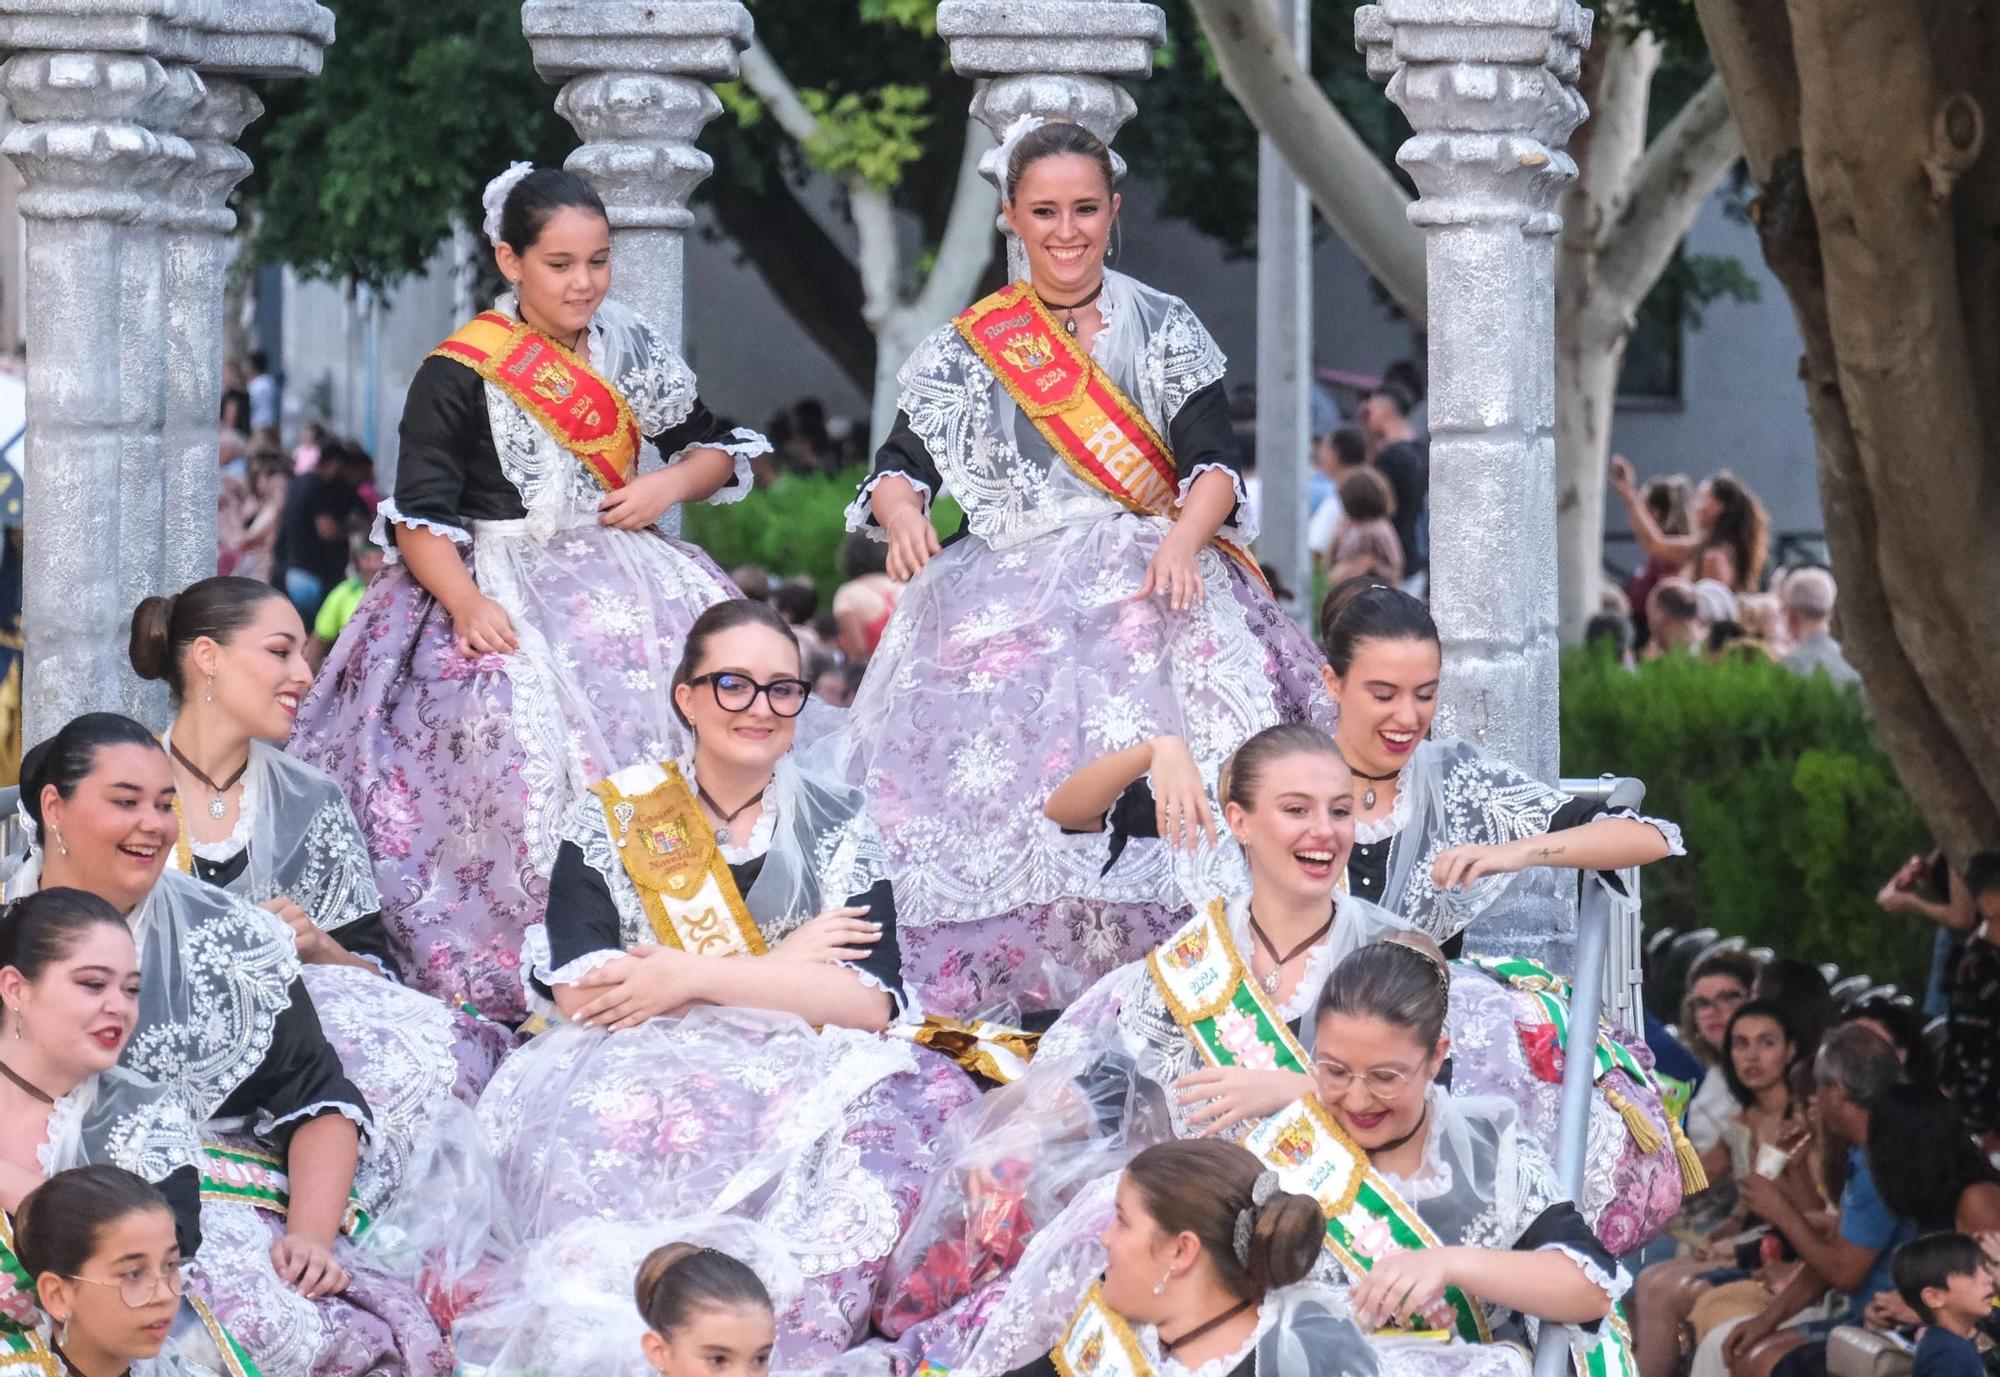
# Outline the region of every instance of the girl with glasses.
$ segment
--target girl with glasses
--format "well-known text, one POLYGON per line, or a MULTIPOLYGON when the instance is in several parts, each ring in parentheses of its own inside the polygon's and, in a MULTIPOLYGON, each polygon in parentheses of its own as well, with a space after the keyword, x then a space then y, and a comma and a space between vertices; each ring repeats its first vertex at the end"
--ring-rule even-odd
POLYGON ((790 753, 806 690, 793 629, 766 604, 736 599, 696 618, 670 694, 694 744, 683 758, 638 762, 612 775, 568 812, 544 923, 531 930, 522 973, 555 1026, 504 1062, 478 1106, 530 1257, 522 1283, 491 1292, 456 1328, 461 1359, 495 1372, 566 1370, 561 1299, 534 1281, 539 1260, 562 1259, 567 1288, 629 1298, 629 1269, 589 1246, 608 1222, 678 1228, 694 1217, 724 1213, 770 1226, 806 1278, 779 1318, 776 1367, 830 1360, 865 1333, 885 1264, 921 1193, 945 1116, 974 1097, 971 1081, 946 1057, 912 1040, 923 1018, 901 975, 896 905, 881 846, 858 791, 803 770, 790 753))

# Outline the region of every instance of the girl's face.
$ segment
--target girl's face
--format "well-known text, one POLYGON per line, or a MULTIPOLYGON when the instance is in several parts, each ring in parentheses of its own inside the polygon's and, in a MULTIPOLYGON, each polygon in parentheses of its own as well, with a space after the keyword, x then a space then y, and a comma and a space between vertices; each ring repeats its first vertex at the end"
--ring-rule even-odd
POLYGON ((1111 231, 1122 200, 1107 184, 1101 166, 1091 158, 1076 153, 1041 157, 1026 168, 1016 188, 1014 203, 1005 208, 1005 216, 1026 250, 1034 283, 1061 303, 1068 304, 1088 294, 1100 280, 1111 231))
POLYGON ((1689 995, 1689 1007, 1694 1017, 1697 1035, 1705 1046, 1719 1054, 1723 1049, 1729 1023, 1737 1008, 1749 999, 1749 991, 1731 975, 1707 975, 1696 981, 1689 995))
POLYGON ((138 1011, 139 972, 135 947, 128 928, 108 923, 94 924, 77 935, 69 951, 42 971, 40 978, 31 983, 14 967, 0 967, 0 1000, 4 1000, 9 1034, 33 1045, 42 1063, 65 1082, 75 1086, 115 1064, 135 1025, 138 1011))
POLYGON ((129 913, 152 892, 181 829, 174 811, 175 785, 166 755, 156 747, 120 743, 99 750, 91 770, 68 800, 62 799, 52 784, 43 791, 43 815, 48 828, 45 844, 45 885, 70 884, 97 894, 123 913, 129 913))
POLYGON ((532 323, 565 339, 582 333, 609 292, 611 236, 607 219, 583 207, 562 207, 550 216, 536 240, 520 255, 504 242, 495 249, 500 272, 516 286, 520 306, 532 323))
POLYGON ((1315 752, 1301 752, 1269 761, 1257 783, 1250 810, 1229 802, 1224 809, 1226 822, 1248 856, 1255 884, 1301 904, 1327 902, 1346 867, 1354 840, 1353 777, 1339 757, 1315 752))
POLYGON ((1122 1176, 1116 1188, 1114 1217, 1100 1237, 1108 1257, 1101 1287, 1106 1304, 1120 1315, 1140 1323, 1154 1323, 1165 1317, 1169 1308, 1166 1299, 1152 1290, 1171 1270, 1177 1272, 1177 1237, 1167 1234, 1146 1209, 1142 1194, 1122 1176))
POLYGON ((676 1377, 762 1377, 769 1369, 776 1336, 775 1318, 769 1309, 761 1306, 712 1304, 698 1308, 686 1324, 667 1335, 649 1331, 642 1340, 645 1357, 654 1371, 676 1377))
POLYGON ((1375 1016, 1332 1013, 1318 1021, 1314 1066, 1315 1084, 1323 1104, 1363 1149, 1372 1151, 1414 1134, 1425 1114, 1426 1091, 1449 1049, 1449 1040, 1442 1037, 1428 1050, 1412 1032, 1375 1016))
POLYGON ((1697 490, 1694 507, 1694 517, 1696 526, 1702 531, 1708 531, 1722 516, 1722 505, 1713 492, 1711 485, 1704 481, 1697 490))
POLYGON ((167 1340, 179 1303, 179 1273, 182 1263, 172 1214, 164 1209, 140 1209, 101 1228, 91 1257, 73 1279, 45 1273, 36 1280, 43 1308, 69 1331, 66 1347, 73 1356, 84 1355, 124 1364, 157 1356, 167 1340), (131 1304, 129 1296, 150 1297, 138 1305, 131 1304))
POLYGON ((1782 1083, 1797 1050, 1775 1020, 1760 1015, 1736 1019, 1729 1029, 1729 1054, 1738 1079, 1752 1092, 1760 1092, 1782 1083))
POLYGON ((796 645, 771 627, 753 624, 730 628, 711 636, 693 678, 703 681, 675 685, 674 699, 693 727, 701 756, 749 770, 769 770, 790 749, 796 732, 796 716, 784 716, 772 709, 772 693, 788 697, 802 688, 800 655, 796 645))
POLYGON ((1347 675, 1336 675, 1329 666, 1322 671, 1327 690, 1339 708, 1338 742, 1345 757, 1358 770, 1378 777, 1399 771, 1430 731, 1435 717, 1441 670, 1441 650, 1435 642, 1421 638, 1402 639, 1366 639, 1356 643, 1347 675))
POLYGON ((298 612, 287 597, 275 596, 262 601, 254 618, 224 643, 199 639, 188 652, 187 692, 202 699, 206 708, 206 695, 213 693, 213 706, 257 739, 280 744, 290 737, 301 700, 311 684, 311 670, 303 654, 307 636, 298 612))

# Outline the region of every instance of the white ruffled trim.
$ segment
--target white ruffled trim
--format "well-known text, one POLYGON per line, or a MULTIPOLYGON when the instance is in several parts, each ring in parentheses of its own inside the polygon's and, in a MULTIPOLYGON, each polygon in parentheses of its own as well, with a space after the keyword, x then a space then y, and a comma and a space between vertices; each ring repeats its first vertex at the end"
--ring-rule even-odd
POLYGON ((1243 1344, 1235 1351, 1218 1356, 1196 1367, 1189 1367, 1161 1351, 1157 1328, 1150 1326, 1135 1326, 1135 1336, 1155 1371, 1165 1377, 1225 1377, 1248 1357, 1272 1327, 1282 1308, 1268 1297, 1260 1304, 1257 1322, 1243 1344))
POLYGON ((731 478, 704 500, 708 505, 723 506, 737 502, 748 496, 754 488, 754 475, 750 461, 755 457, 773 452, 773 446, 764 435, 746 428, 737 427, 724 442, 704 441, 688 445, 667 460, 667 468, 677 464, 688 454, 697 449, 718 449, 731 457, 733 465, 731 478))
MULTIPOLYGON (((1610 1304, 1616 1305, 1631 1288, 1633 1280, 1621 1264, 1616 1267, 1615 1275, 1607 1274, 1593 1259, 1576 1249, 1556 1241, 1542 1246, 1536 1250, 1560 1252, 1574 1261, 1592 1284, 1602 1291, 1610 1304)), ((1586 1347, 1596 1344, 1596 1336, 1585 1333, 1582 1337, 1587 1341, 1586 1347)))
POLYGON ((544 923, 530 925, 524 936, 521 964, 524 976, 530 976, 551 989, 577 984, 583 976, 628 955, 623 949, 605 948, 580 955, 560 967, 551 968, 552 952, 544 923))
POLYGON ((388 528, 394 524, 418 530, 429 530, 459 544, 470 544, 472 540, 470 532, 460 527, 419 517, 408 517, 401 513, 392 498, 384 497, 378 505, 370 533, 370 540, 385 551, 385 563, 400 563, 399 551, 388 528))
MULTIPOLYGON (((732 846, 718 842, 718 850, 727 865, 741 865, 766 854, 772 846, 778 811, 774 797, 776 782, 776 770, 761 795, 759 816, 748 838, 739 846, 732 846)), ((699 787, 691 753, 678 762, 683 775, 690 784, 699 787)))
POLYGON ((890 1023, 891 1027, 920 1025, 924 1017, 922 1007, 915 995, 906 993, 900 985, 890 985, 855 963, 843 961, 835 964, 855 975, 865 987, 887 994, 891 998, 893 1007, 890 1023))
POLYGON ((870 503, 873 490, 886 479, 895 478, 906 482, 921 499, 925 516, 929 515, 933 500, 933 492, 930 484, 901 471, 887 471, 867 477, 844 512, 847 532, 864 532, 869 538, 886 543, 886 534, 875 520, 870 503))
POLYGON ((1185 506, 1194 483, 1210 470, 1218 470, 1228 474, 1231 480, 1237 506, 1233 522, 1226 521, 1221 530, 1233 540, 1244 545, 1254 541, 1259 532, 1258 517, 1251 507, 1246 485, 1240 471, 1223 462, 1208 462, 1197 465, 1189 475, 1180 481, 1176 499, 1176 510, 1185 506))
POLYGON ((46 1128, 46 1140, 36 1148, 38 1164, 45 1179, 58 1171, 55 1155, 56 1144, 73 1134, 86 1108, 88 1098, 84 1092, 92 1087, 93 1081, 87 1080, 70 1092, 57 1098, 50 1110, 46 1128))
POLYGON ((1643 814, 1632 808, 1609 809, 1604 816, 1629 819, 1640 822, 1652 827, 1660 833, 1669 846, 1669 857, 1684 857, 1688 855, 1685 845, 1682 831, 1678 824, 1643 814))
POLYGON ((317 1102, 276 1118, 260 1117, 255 1130, 257 1137, 268 1137, 286 1124, 318 1117, 329 1112, 336 1113, 356 1124, 364 1143, 373 1137, 374 1127, 372 1119, 365 1110, 346 1102, 329 1100, 317 1102))

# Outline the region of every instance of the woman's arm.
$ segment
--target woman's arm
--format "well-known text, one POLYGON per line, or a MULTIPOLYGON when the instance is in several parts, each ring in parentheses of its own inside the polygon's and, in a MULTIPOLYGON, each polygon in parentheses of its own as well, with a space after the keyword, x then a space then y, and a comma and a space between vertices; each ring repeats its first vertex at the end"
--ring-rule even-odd
POLYGON ((1198 548, 1214 539, 1236 506, 1234 483, 1230 474, 1225 469, 1209 468, 1195 478, 1175 519, 1174 533, 1190 541, 1198 548))
POLYGON ((1581 825, 1497 845, 1469 844, 1442 851, 1434 865, 1434 880, 1440 890, 1464 889, 1483 876, 1516 872, 1531 867, 1611 871, 1648 864, 1672 854, 1672 847, 1658 828, 1632 818, 1602 817, 1581 825))
POLYGON ((286 1157, 291 1194, 284 1236, 272 1247, 272 1256, 282 1279, 309 1298, 316 1299, 345 1289, 347 1274, 331 1253, 344 1219, 359 1158, 358 1128, 340 1113, 326 1113, 301 1124, 293 1131, 286 1157))
POLYGON ((1664 533, 1639 495, 1634 483, 1631 465, 1621 456, 1614 456, 1612 463, 1612 485, 1624 504, 1633 533, 1649 557, 1666 559, 1683 564, 1694 558, 1700 546, 1698 538, 1691 536, 1669 536, 1664 533))
POLYGON ((685 451, 666 468, 635 476, 617 491, 606 495, 599 504, 600 523, 622 530, 641 530, 657 522, 664 513, 676 504, 706 501, 734 477, 734 460, 723 450, 710 446, 696 446, 685 451))
POLYGON ((1128 787, 1151 771, 1159 738, 1139 744, 1089 762, 1075 770, 1059 784, 1044 803, 1044 816, 1072 832, 1095 832, 1103 830, 1106 815, 1128 787))
POLYGON ((1471 1248, 1445 1249, 1454 1255, 1450 1268, 1455 1285, 1473 1297, 1545 1320, 1563 1324, 1589 1324, 1603 1319, 1610 1313, 1611 1301, 1571 1255, 1551 1248, 1528 1252, 1471 1248))
POLYGON ((468 659, 487 653, 515 653, 520 647, 506 609, 480 592, 451 539, 430 530, 399 525, 395 529, 398 550, 414 576, 452 618, 459 654, 468 659))
POLYGON ((582 975, 575 985, 556 986, 553 996, 567 1019, 588 1026, 619 1030, 699 1004, 758 1009, 794 1014, 816 1025, 835 1025, 869 1031, 886 1030, 893 1014, 893 998, 845 967, 749 957, 706 957, 658 946, 634 948, 626 956, 582 975))

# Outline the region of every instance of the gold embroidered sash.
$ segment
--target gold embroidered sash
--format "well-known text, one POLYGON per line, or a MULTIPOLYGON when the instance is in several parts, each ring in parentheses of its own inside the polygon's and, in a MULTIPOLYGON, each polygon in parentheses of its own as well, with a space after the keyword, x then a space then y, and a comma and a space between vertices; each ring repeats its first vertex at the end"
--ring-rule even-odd
POLYGON ((597 784, 592 791, 601 802, 622 865, 638 891, 653 932, 660 944, 703 956, 765 955, 768 950, 692 792, 674 762, 663 762, 664 781, 644 795, 626 796, 612 778, 597 784))
POLYGON ((1060 1377, 1154 1377, 1154 1370, 1127 1321, 1104 1302, 1100 1283, 1093 1282, 1063 1337, 1050 1356, 1060 1377))
POLYGON ((465 365, 502 390, 558 442, 577 457, 608 492, 625 486, 638 456, 642 439, 638 421, 621 391, 576 355, 530 327, 497 312, 481 313, 433 350, 433 356, 448 358, 465 365))
MULTIPOLYGON (((1118 385, 1058 323, 1025 282, 1017 282, 979 301, 955 318, 955 326, 981 363, 992 372, 1054 450, 1079 477, 1135 512, 1171 518, 1178 502, 1179 484, 1175 462, 1165 440, 1118 385)), ((1218 536, 1214 543, 1269 589, 1254 558, 1243 548, 1218 536)))

